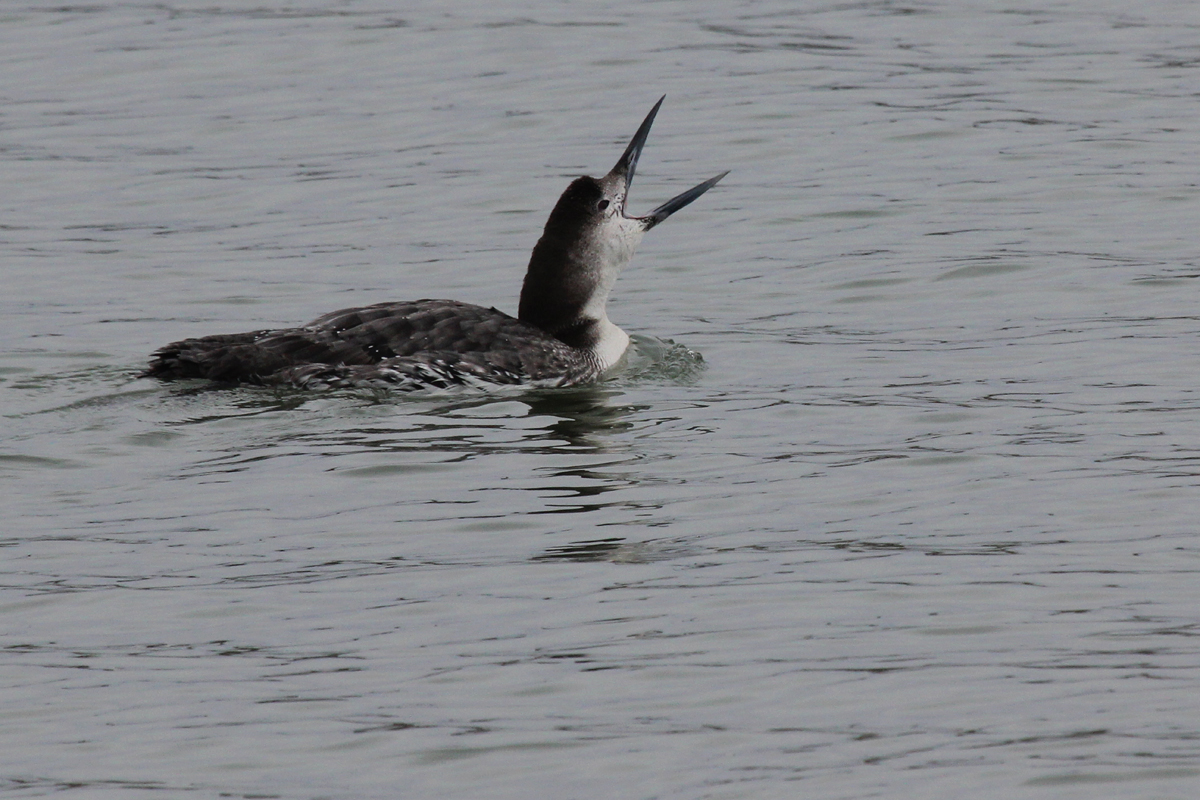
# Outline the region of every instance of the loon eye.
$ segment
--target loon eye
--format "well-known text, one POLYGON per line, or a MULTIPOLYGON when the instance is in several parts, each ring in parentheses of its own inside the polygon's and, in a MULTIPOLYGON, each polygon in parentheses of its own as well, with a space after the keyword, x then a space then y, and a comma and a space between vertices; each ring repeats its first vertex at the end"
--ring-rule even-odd
POLYGON ((609 206, 611 202, 607 199, 603 199, 599 201, 597 208, 601 211, 605 211, 609 206))

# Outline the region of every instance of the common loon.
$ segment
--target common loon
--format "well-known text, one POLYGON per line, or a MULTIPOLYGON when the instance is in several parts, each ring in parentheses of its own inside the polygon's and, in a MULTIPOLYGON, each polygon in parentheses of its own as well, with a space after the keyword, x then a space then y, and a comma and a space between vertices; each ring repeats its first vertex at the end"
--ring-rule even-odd
POLYGON ((665 95, 653 106, 614 168, 602 178, 577 177, 559 198, 532 253, 515 318, 498 310, 445 299, 389 302, 331 312, 301 327, 191 338, 172 343, 156 351, 142 376, 167 380, 197 378, 220 382, 313 388, 385 387, 409 390, 485 384, 576 385, 597 380, 619 363, 630 343, 629 336, 607 318, 606 304, 616 278, 631 258, 644 233, 699 197, 729 173, 722 173, 667 201, 643 217, 626 215, 626 198, 640 154, 665 95))

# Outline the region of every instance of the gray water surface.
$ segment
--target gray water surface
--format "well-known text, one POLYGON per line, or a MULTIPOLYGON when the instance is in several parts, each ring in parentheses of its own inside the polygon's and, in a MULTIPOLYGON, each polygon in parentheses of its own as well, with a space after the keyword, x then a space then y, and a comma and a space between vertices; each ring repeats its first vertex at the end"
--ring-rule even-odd
POLYGON ((207 1, 0 8, 0 393, 4 430, 0 455, 0 797, 391 798, 1194 798, 1200 784, 1200 397, 1197 393, 1200 7, 1191 2, 650 2, 482 4, 207 1), (514 311, 526 257, 568 179, 606 171, 661 93, 668 96, 642 160, 630 204, 639 212, 726 168, 726 181, 648 236, 615 291, 609 313, 639 341, 633 369, 596 388, 421 397, 170 386, 134 378, 153 348, 186 336, 297 324, 332 309, 390 299, 449 297, 514 311))

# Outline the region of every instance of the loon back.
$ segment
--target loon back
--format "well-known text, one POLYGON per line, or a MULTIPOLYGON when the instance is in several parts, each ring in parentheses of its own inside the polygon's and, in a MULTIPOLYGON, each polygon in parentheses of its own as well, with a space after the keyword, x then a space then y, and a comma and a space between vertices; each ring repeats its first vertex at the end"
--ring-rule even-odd
POLYGON ((301 327, 201 337, 174 342, 158 350, 141 376, 170 380, 196 378, 226 383, 294 386, 300 388, 383 386, 404 389, 438 388, 482 384, 572 385, 595 381, 619 363, 629 344, 629 336, 607 318, 607 298, 622 268, 629 262, 644 233, 704 193, 728 173, 723 173, 679 195, 640 218, 626 215, 626 198, 641 151, 663 99, 657 101, 614 168, 602 178, 581 177, 573 181, 559 199, 532 254, 522 289, 518 318, 494 309, 448 300, 392 302, 331 312, 301 327))
POLYGON ((527 323, 496 310, 450 300, 423 300, 380 304, 331 312, 301 327, 201 337, 173 343, 159 350, 144 375, 166 380, 200 378, 220 382, 295 386, 301 388, 361 386, 392 386, 403 389, 442 388, 476 383, 569 385, 594 380, 603 370, 596 360, 527 323))

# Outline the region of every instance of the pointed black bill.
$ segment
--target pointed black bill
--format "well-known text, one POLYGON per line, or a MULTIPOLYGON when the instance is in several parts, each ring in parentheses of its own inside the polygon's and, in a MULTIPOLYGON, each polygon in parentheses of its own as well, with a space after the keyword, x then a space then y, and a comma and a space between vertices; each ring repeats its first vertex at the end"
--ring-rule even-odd
POLYGON ((656 115, 665 98, 665 94, 653 107, 637 131, 619 160, 610 172, 610 175, 618 175, 624 177, 627 190, 632 181, 637 163, 656 115))
MULTIPOLYGON (((637 164, 655 118, 665 98, 664 94, 653 107, 640 126, 621 157, 608 176, 624 178, 625 192, 629 190, 637 164)), ((641 220, 646 231, 659 224, 680 209, 690 204, 726 176, 728 171, 710 179, 669 200, 644 216, 627 218, 641 220)))
POLYGON ((690 204, 727 175, 728 170, 674 197, 658 207, 645 216, 639 218, 644 221, 645 229, 648 230, 666 219, 680 209, 690 204))

